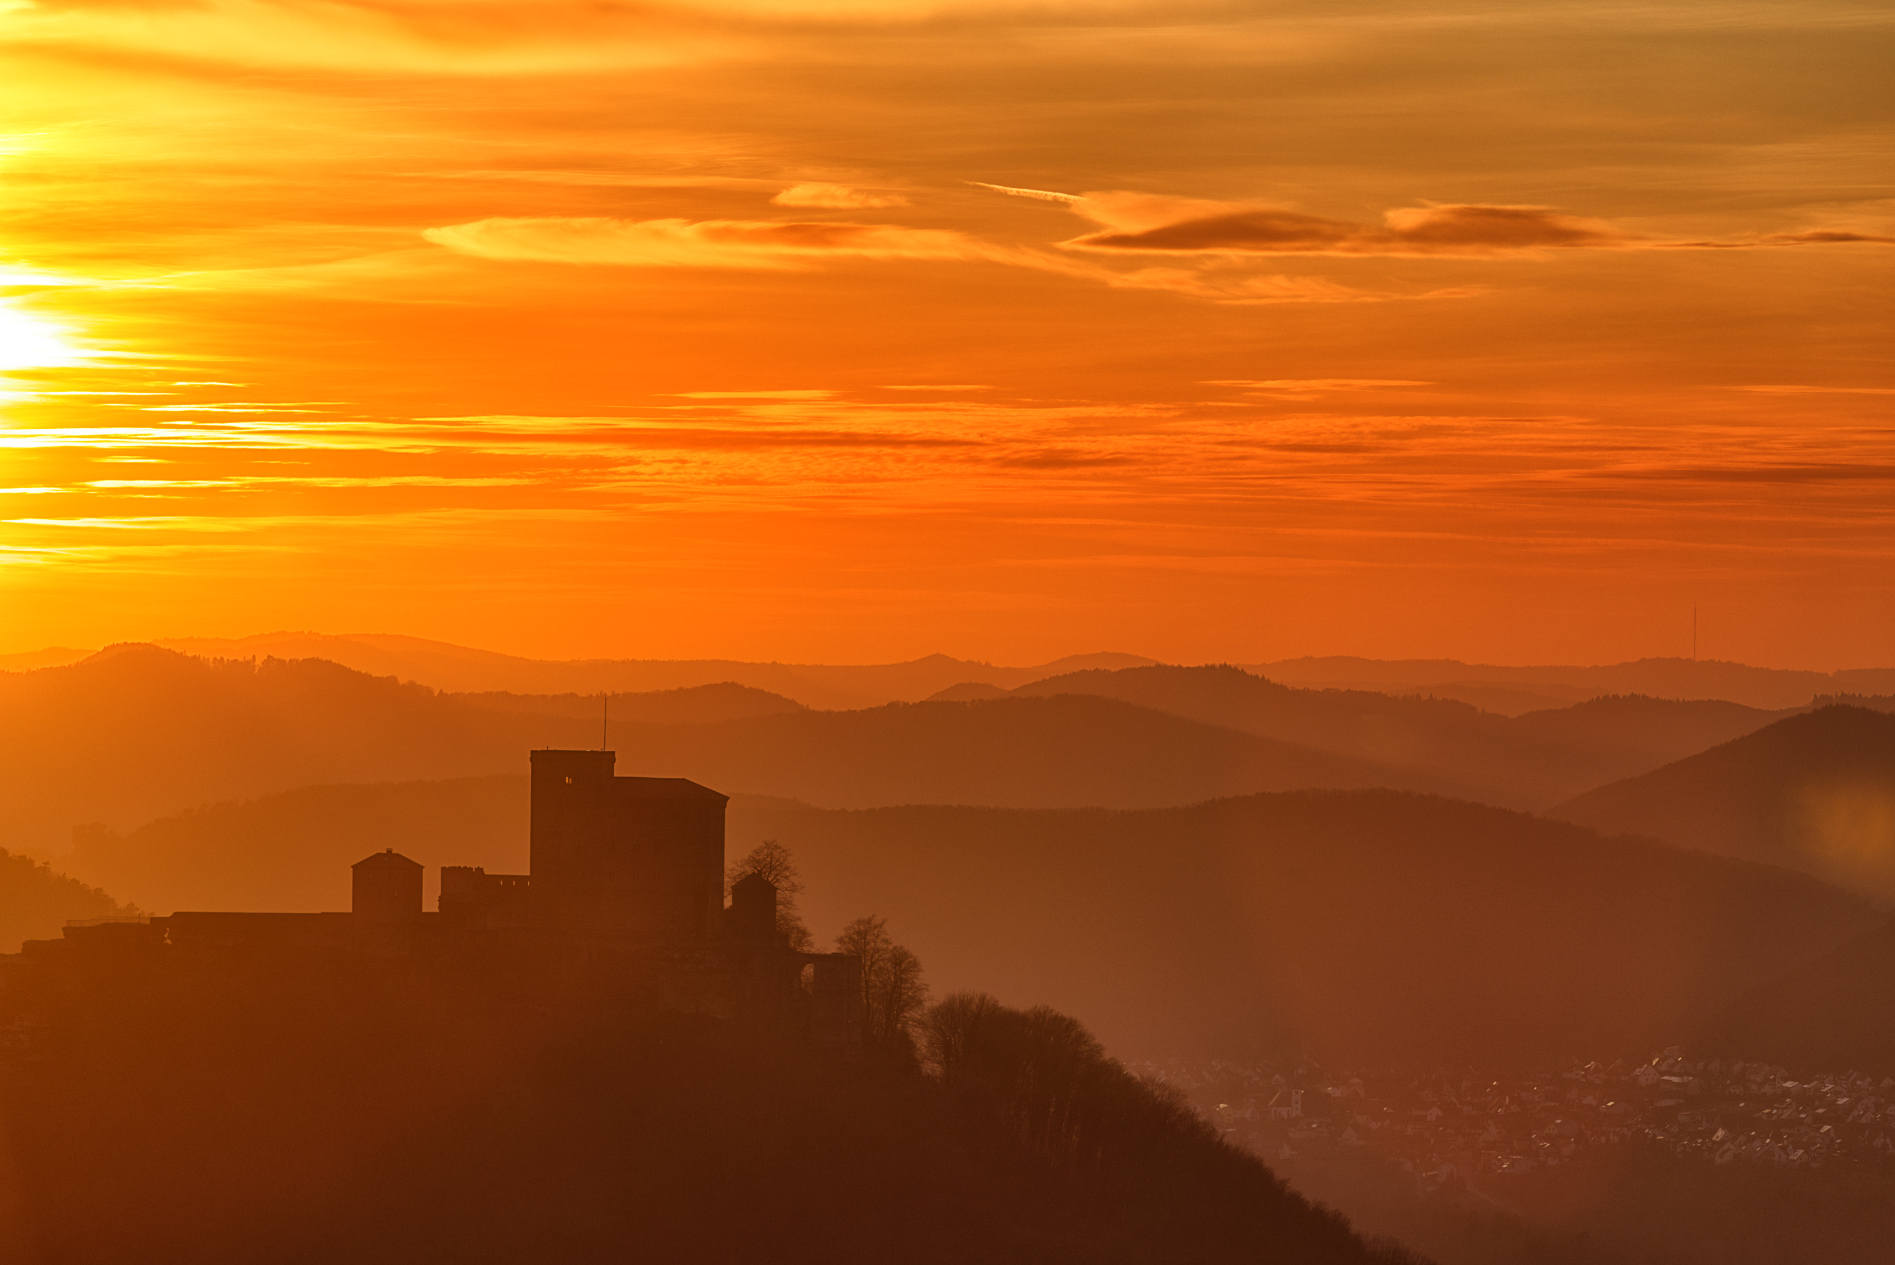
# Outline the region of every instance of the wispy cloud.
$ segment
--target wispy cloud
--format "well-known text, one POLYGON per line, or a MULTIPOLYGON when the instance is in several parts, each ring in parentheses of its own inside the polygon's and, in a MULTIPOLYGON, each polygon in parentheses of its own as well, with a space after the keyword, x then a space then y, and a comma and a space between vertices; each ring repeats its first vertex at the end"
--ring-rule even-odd
POLYGON ((755 399, 821 400, 836 396, 836 391, 825 389, 785 389, 781 390, 712 391, 694 391, 673 393, 680 398, 721 400, 730 399, 740 400, 755 399))
POLYGON ((1735 385, 1726 389, 1744 392, 1771 395, 1895 395, 1895 387, 1848 387, 1792 384, 1735 385))
POLYGON ((901 207, 910 205, 908 198, 897 194, 872 192, 841 184, 825 183, 803 183, 784 189, 770 200, 775 205, 800 208, 865 209, 901 207))
POLYGON ((957 231, 873 224, 669 219, 634 221, 594 217, 547 217, 539 218, 494 218, 424 230, 425 239, 460 253, 497 260, 636 266, 796 270, 807 269, 826 259, 929 260, 995 259, 1009 253, 957 231))
POLYGON ((1429 386, 1434 384, 1426 380, 1351 378, 1245 380, 1241 379, 1209 380, 1204 384, 1272 391, 1318 392, 1345 391, 1391 387, 1429 386))

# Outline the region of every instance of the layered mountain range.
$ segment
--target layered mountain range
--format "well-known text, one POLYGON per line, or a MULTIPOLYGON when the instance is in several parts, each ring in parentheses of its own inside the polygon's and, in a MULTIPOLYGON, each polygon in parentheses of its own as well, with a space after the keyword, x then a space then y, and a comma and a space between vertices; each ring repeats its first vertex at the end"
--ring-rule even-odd
MULTIPOLYGON (((805 867, 807 915, 820 936, 865 911, 888 916, 943 990, 974 986, 1080 1013, 1118 1050, 1152 1052, 1298 1049, 1351 1058, 1533 1058, 1711 1037, 1761 1051, 1756 1036, 1823 979, 1872 994, 1889 969, 1876 939, 1895 891, 1895 720, 1877 700, 1770 711, 1727 700, 1614 695, 1510 716, 1442 697, 1286 685, 1240 667, 1081 666, 1017 681, 963 680, 919 693, 962 666, 906 681, 920 699, 829 711, 737 679, 599 695, 500 688, 451 691, 311 658, 213 659, 131 644, 66 665, 0 675, 0 754, 16 774, 0 786, 0 846, 49 860, 74 879, 65 917, 97 916, 124 901, 145 908, 345 908, 349 862, 390 846, 424 863, 526 868, 524 754, 530 747, 614 747, 621 772, 688 777, 732 794, 731 854, 779 838, 805 867)), ((1866 1065, 1889 1039, 1873 1026, 1811 1028, 1808 1050, 1854 1050, 1866 1065)), ((49 929, 45 912, 0 926, 0 949, 49 929)))

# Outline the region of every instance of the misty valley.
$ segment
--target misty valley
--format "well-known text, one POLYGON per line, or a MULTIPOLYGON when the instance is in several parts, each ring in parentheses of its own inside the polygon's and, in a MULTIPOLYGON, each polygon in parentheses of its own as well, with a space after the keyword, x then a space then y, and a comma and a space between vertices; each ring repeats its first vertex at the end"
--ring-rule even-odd
POLYGON ((880 666, 515 658, 411 639, 290 636, 227 644, 131 644, 0 666, 0 1040, 0 1262, 344 1260, 1226 1262, 1656 1265, 1885 1262, 1895 1250, 1895 670, 1818 675, 1677 658, 1580 669, 1338 659, 1188 667, 1102 654, 1013 669, 940 657, 880 666))

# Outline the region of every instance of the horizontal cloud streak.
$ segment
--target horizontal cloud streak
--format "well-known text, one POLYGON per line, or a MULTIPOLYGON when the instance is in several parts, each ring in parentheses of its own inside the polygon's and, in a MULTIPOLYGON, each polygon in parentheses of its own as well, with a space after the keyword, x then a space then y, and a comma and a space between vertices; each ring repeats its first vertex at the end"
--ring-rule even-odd
POLYGON ((634 221, 595 217, 495 218, 424 230, 424 238, 461 254, 502 261, 649 267, 682 267, 794 271, 811 270, 826 260, 933 261, 979 261, 1033 269, 1123 289, 1158 290, 1226 304, 1381 302, 1399 298, 1460 297, 1471 290, 1442 290, 1412 297, 1359 290, 1319 277, 1209 272, 1187 268, 1157 267, 1120 271, 1038 250, 1002 246, 956 231, 880 224, 667 219, 634 221))
POLYGON ((423 231, 424 238, 460 253, 497 260, 638 266, 802 270, 825 258, 944 260, 993 259, 1006 253, 957 231, 870 224, 667 219, 632 221, 595 217, 547 217, 539 218, 493 218, 423 231))
POLYGON ((1380 256, 1471 258, 1535 255, 1550 250, 1724 249, 1844 243, 1895 243, 1895 238, 1835 230, 1814 230, 1721 241, 1662 241, 1622 231, 1602 220, 1569 215, 1546 206, 1456 203, 1389 209, 1379 226, 1334 219, 1273 207, 1226 203, 1120 191, 1088 193, 1067 203, 1073 211, 1105 229, 1061 242, 1066 249, 1100 252, 1178 254, 1380 256))

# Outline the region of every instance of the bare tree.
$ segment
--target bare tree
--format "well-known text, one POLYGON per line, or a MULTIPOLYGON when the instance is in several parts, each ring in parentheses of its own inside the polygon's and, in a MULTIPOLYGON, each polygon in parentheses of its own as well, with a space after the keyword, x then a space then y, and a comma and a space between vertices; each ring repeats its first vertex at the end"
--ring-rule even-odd
POLYGON ((787 939, 790 949, 806 953, 813 949, 814 939, 801 918, 795 898, 803 889, 791 851, 776 840, 765 840, 745 856, 728 867, 725 874, 725 899, 729 899, 734 883, 754 874, 766 879, 777 889, 776 930, 787 939))
POLYGON ((856 956, 861 963, 865 1032, 870 1042, 886 1049, 912 1053, 914 1045, 914 1031, 927 1004, 928 991, 919 959, 910 951, 894 942, 882 917, 870 915, 851 922, 836 939, 836 951, 856 956))

